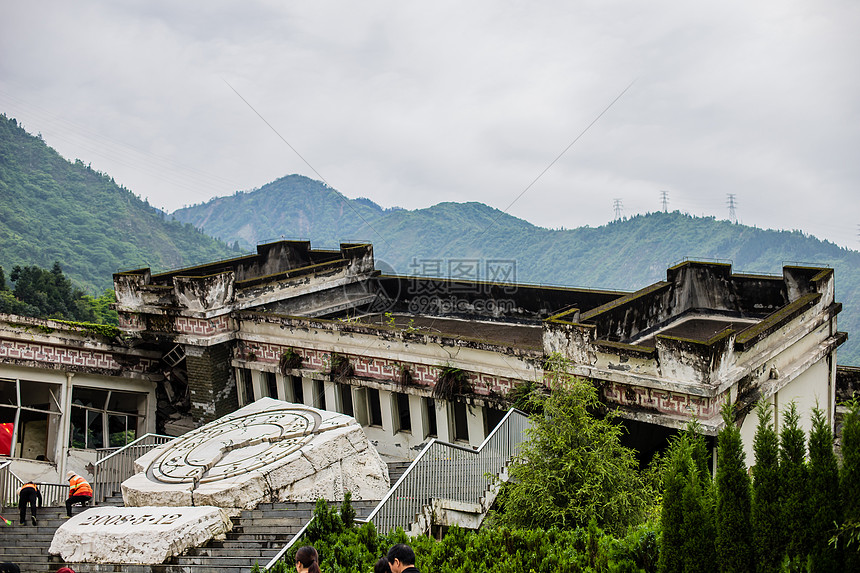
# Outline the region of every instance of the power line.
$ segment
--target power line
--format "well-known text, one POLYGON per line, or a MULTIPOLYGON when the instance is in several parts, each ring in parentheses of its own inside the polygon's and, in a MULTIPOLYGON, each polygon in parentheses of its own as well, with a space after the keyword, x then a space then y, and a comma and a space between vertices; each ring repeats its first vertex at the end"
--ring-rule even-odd
POLYGON ((666 190, 662 190, 660 191, 661 197, 662 210, 664 213, 668 212, 668 191, 666 190))

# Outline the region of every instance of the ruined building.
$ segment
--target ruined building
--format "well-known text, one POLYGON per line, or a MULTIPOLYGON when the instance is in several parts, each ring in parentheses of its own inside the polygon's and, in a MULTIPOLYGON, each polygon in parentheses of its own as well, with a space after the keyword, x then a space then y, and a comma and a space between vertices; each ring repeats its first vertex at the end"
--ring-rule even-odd
POLYGON ((154 275, 147 268, 113 275, 123 337, 110 341, 43 331, 41 326, 14 325, 9 317, 0 333, 0 376, 5 380, 0 414, 5 422, 15 409, 19 456, 28 457, 27 436, 47 425, 46 457, 61 466, 82 444, 86 447, 115 445, 121 420, 137 427, 121 439, 155 430, 179 432, 186 412, 192 425, 207 422, 266 395, 354 415, 384 457, 409 460, 430 437, 477 446, 509 407, 508 392, 522 382, 540 383, 548 357, 561 357, 568 372, 596 381, 606 406, 616 410, 628 426, 630 443, 645 453, 664 444, 666 437, 695 416, 709 436, 721 426, 720 407, 727 399, 736 402, 746 445, 751 448, 756 416, 749 416, 753 403, 763 396, 780 408, 796 400, 808 429, 809 411, 817 402, 833 422, 837 348, 848 336, 837 331, 834 273, 832 269, 786 266, 781 276, 732 274, 731 265, 690 261, 668 268, 666 279, 633 293, 516 284, 505 268, 511 261, 475 261, 493 281, 384 275, 375 269, 371 244, 342 244, 339 250, 312 250, 308 242, 283 241, 259 246, 255 255, 154 275), (11 386, 41 388, 38 399, 11 386), (57 355, 87 354, 80 365, 57 355), (163 414, 155 425, 157 402, 163 414))

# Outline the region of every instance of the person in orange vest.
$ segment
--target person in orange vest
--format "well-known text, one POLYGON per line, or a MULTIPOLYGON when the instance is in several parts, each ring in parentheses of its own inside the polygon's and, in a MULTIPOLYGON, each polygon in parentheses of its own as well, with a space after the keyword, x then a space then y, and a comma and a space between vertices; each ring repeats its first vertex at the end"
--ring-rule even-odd
POLYGON ((93 491, 91 486, 85 479, 71 471, 66 473, 70 487, 69 496, 65 503, 68 517, 72 517, 72 505, 80 503, 83 506, 92 499, 93 491))
POLYGON ((22 485, 18 492, 19 499, 20 519, 20 524, 25 526, 26 509, 28 504, 30 507, 31 518, 33 526, 37 525, 37 500, 40 508, 42 504, 42 495, 38 488, 31 480, 22 485))

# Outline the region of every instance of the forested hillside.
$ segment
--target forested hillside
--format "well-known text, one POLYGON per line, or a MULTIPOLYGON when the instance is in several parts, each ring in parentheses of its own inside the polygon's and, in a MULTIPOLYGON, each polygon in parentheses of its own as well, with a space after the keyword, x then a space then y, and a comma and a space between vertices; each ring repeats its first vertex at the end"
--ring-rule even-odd
POLYGON ((693 217, 677 212, 640 215, 598 227, 585 227, 569 230, 543 229, 479 203, 442 203, 422 210, 383 209, 364 199, 350 200, 324 184, 296 175, 278 180, 254 192, 241 193, 177 211, 173 215, 229 242, 238 240, 244 249, 252 248, 255 240, 282 237, 311 239, 315 247, 334 246, 340 241, 365 240, 373 243, 378 266, 406 274, 419 274, 437 269, 444 274, 459 261, 476 260, 474 279, 494 279, 487 275, 488 261, 511 261, 516 270, 516 281, 612 289, 633 290, 665 278, 667 267, 687 257, 732 262, 735 272, 779 274, 784 263, 832 266, 836 270, 837 298, 845 307, 839 318, 840 330, 847 330, 851 336, 839 352, 839 363, 860 365, 860 253, 795 231, 765 230, 711 218, 693 217))
POLYGON ((30 135, 13 119, 0 114, 0 266, 8 270, 16 266, 35 265, 50 269, 55 261, 60 263, 63 272, 79 286, 94 294, 101 294, 106 287, 112 287, 112 274, 118 270, 148 266, 156 270, 163 270, 236 255, 226 245, 185 224, 168 220, 163 212, 142 201, 130 191, 117 185, 110 176, 93 170, 79 160, 71 163, 54 151, 39 137, 30 135))

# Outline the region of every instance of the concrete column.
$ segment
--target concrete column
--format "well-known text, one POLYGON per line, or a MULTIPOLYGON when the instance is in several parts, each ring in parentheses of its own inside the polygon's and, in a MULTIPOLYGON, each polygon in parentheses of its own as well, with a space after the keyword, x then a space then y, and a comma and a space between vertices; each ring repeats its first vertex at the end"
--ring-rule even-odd
POLYGON ((467 408, 467 420, 470 445, 477 446, 481 444, 485 437, 484 433, 483 408, 478 406, 472 406, 471 408, 467 408))
POLYGON ((340 405, 340 399, 337 386, 334 382, 328 381, 324 381, 324 387, 326 406, 327 411, 340 411, 339 407, 340 405))
POLYGON ((59 476, 65 477, 67 469, 67 462, 71 429, 72 379, 75 373, 65 372, 66 380, 62 387, 59 401, 62 406, 62 410, 60 438, 56 444, 55 457, 59 476))
POLYGON ((437 429, 437 438, 442 441, 451 442, 451 422, 449 418, 449 405, 447 401, 438 399, 435 402, 437 429))
POLYGON ((253 398, 249 397, 249 403, 254 401, 268 394, 268 389, 264 378, 264 374, 262 371, 250 369, 252 383, 254 394, 253 398))
POLYGON ((380 402, 383 427, 385 433, 393 439, 394 437, 394 429, 396 425, 394 418, 394 411, 392 407, 392 392, 384 390, 379 390, 380 402))
POLYGON ((314 379, 307 377, 302 377, 303 399, 303 405, 314 406, 314 379))
POLYGON ((421 396, 411 395, 408 396, 409 400, 409 405, 412 435, 417 440, 423 440, 426 435, 427 430, 425 417, 423 413, 421 396))

